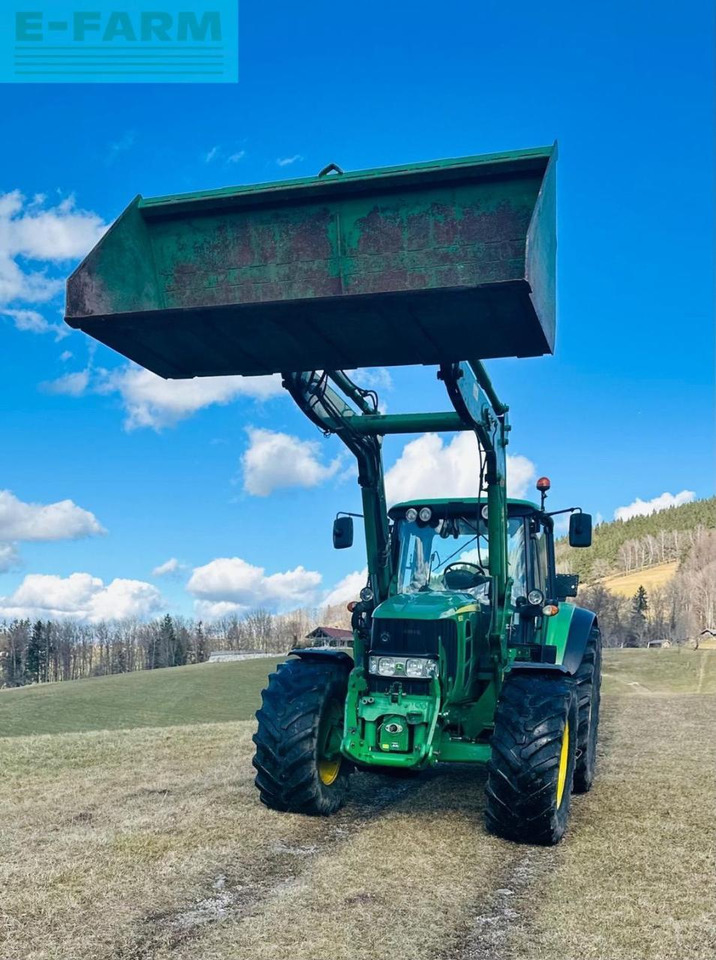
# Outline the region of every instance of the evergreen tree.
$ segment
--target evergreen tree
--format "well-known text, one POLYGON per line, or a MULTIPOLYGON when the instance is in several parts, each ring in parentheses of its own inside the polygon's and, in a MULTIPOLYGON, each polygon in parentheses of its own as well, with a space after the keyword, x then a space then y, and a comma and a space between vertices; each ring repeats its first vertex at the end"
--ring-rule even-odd
POLYGON ((44 626, 41 620, 37 620, 33 626, 32 632, 27 647, 25 666, 25 671, 29 682, 32 683, 40 682, 43 677, 45 669, 45 647, 44 626))
POLYGON ((176 653, 177 639, 173 621, 171 615, 167 614, 162 619, 159 625, 158 635, 153 649, 154 657, 153 668, 157 668, 171 666, 175 665, 174 660, 176 653))
POLYGON ((635 646, 639 646, 643 641, 646 633, 647 625, 648 597, 647 592, 644 587, 640 585, 632 600, 632 605, 628 636, 629 643, 626 645, 635 646))
POLYGON ((205 662, 208 658, 209 652, 208 652, 206 636, 204 630, 202 621, 199 621, 196 627, 195 634, 194 648, 195 662, 200 663, 205 662))
POLYGON ((640 585, 632 601, 633 614, 636 619, 642 622, 646 621, 646 616, 648 609, 648 597, 646 589, 641 585, 640 585))

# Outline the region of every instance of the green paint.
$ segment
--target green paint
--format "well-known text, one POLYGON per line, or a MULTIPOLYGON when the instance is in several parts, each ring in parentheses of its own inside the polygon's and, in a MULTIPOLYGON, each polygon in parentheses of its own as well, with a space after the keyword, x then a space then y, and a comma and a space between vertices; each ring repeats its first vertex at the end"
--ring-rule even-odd
POLYGON ((553 147, 454 160, 153 199, 138 198, 68 280, 66 321, 162 376, 173 378, 452 361, 474 356, 540 355, 552 351, 554 340, 554 289, 549 280, 554 271, 553 147))

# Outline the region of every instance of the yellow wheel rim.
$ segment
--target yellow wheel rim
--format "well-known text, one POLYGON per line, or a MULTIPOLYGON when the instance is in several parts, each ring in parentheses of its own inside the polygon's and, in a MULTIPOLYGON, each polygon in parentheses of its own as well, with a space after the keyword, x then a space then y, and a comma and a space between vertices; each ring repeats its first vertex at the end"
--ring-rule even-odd
POLYGON ((562 741, 558 774, 557 787, 557 807, 560 808, 563 798, 566 784, 569 753, 569 743, 570 739, 569 722, 568 719, 565 724, 562 741))
POLYGON ((322 783, 328 786, 334 783, 338 776, 341 764, 341 760, 339 759, 334 761, 322 760, 318 762, 318 771, 319 777, 322 783))

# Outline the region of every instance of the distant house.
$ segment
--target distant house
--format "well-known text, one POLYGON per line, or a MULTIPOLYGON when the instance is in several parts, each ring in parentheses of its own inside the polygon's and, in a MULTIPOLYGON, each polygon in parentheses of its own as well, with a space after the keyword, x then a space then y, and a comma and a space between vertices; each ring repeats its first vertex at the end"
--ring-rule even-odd
POLYGON ((348 647, 353 645, 353 630, 330 627, 325 627, 319 626, 305 636, 306 641, 308 646, 321 647, 348 647))

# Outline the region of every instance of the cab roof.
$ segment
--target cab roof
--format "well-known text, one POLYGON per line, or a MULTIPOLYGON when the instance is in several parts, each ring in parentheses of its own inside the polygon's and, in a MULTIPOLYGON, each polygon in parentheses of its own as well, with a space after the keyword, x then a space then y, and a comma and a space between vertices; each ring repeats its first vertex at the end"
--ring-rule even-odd
MULTIPOLYGON (((388 512, 391 517, 395 518, 394 514, 403 512, 410 507, 434 506, 438 505, 457 504, 473 505, 477 507, 482 504, 487 504, 487 497, 473 498, 458 497, 454 498, 419 499, 400 502, 392 506, 388 512)), ((508 508, 512 506, 540 511, 540 507, 534 502, 522 499, 511 498, 507 498, 507 502, 508 508)))

